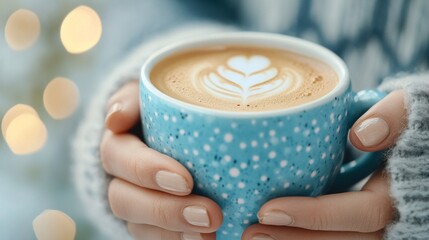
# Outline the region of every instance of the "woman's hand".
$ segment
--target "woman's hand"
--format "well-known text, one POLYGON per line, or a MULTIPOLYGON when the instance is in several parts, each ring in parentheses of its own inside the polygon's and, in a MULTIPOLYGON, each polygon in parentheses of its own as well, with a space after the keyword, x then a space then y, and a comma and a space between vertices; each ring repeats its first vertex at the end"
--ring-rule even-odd
MULTIPOLYGON (((394 218, 394 209, 389 194, 389 186, 387 177, 380 168, 372 176, 364 186, 361 191, 327 195, 316 197, 287 197, 274 199, 263 205, 258 213, 259 224, 251 225, 244 233, 242 239, 265 240, 274 239, 279 240, 294 239, 319 240, 354 239, 358 240, 371 239, 381 239, 385 228, 394 218)), ((405 95, 403 91, 394 91, 374 106, 356 122, 350 132, 350 141, 356 147, 364 151, 374 151, 386 149, 393 145, 406 123, 406 114, 405 95)))
POLYGON ((139 90, 138 81, 127 83, 109 101, 107 105, 108 113, 106 119, 106 128, 100 148, 101 159, 105 170, 114 177, 108 188, 108 198, 113 214, 117 217, 127 222, 129 231, 134 238, 152 240, 180 240, 215 239, 215 232, 222 222, 222 213, 220 207, 213 201, 204 197, 190 194, 193 187, 193 181, 192 177, 185 167, 175 160, 148 147, 136 136, 129 133, 130 129, 140 123, 139 112, 139 90))

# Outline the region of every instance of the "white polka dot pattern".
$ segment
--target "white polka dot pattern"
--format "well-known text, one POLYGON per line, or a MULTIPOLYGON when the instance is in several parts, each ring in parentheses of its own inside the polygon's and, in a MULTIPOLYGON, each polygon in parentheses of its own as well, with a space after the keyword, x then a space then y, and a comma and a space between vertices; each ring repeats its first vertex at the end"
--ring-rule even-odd
MULTIPOLYGON (((170 104, 163 104, 153 94, 151 104, 146 104, 142 114, 144 139, 149 146, 168 155, 182 163, 190 172, 195 182, 194 193, 211 198, 221 206, 224 214, 224 222, 218 232, 230 239, 240 239, 232 236, 240 236, 246 227, 257 222, 256 214, 262 204, 271 199, 283 196, 297 195, 306 196, 317 196, 324 192, 332 183, 335 175, 340 172, 346 146, 348 118, 346 113, 351 104, 352 96, 349 92, 318 108, 281 116, 233 119, 206 115, 174 107, 170 104)), ((147 100, 150 93, 142 90, 142 98, 147 100)), ((350 163, 349 167, 357 166, 357 163, 350 163)))

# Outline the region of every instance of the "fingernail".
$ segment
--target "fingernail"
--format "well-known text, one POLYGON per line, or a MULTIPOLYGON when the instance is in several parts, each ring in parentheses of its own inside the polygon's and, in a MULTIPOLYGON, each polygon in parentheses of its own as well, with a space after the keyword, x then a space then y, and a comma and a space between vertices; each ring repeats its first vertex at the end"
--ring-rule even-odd
POLYGON ((206 208, 199 206, 187 206, 183 211, 183 215, 187 222, 195 226, 209 227, 210 223, 209 217, 206 208))
POLYGON ((358 125, 355 129, 355 133, 356 135, 364 146, 369 147, 377 145, 387 138, 386 137, 389 135, 389 127, 386 121, 380 118, 369 118, 358 125))
POLYGON ((118 103, 116 103, 112 105, 108 110, 105 120, 106 123, 113 114, 122 110, 122 104, 118 103))
POLYGON ((258 234, 254 236, 249 240, 275 240, 275 239, 269 236, 270 235, 262 234, 258 234))
POLYGON ((190 191, 190 189, 184 177, 176 173, 174 173, 166 171, 157 171, 155 179, 156 179, 156 183, 162 188, 171 191, 183 193, 186 193, 190 191))
POLYGON ((186 233, 186 232, 182 234, 182 236, 181 240, 203 240, 202 236, 200 235, 202 234, 196 233, 186 233))
POLYGON ((260 217, 258 216, 260 223, 264 224, 273 225, 285 226, 289 225, 293 223, 293 218, 288 215, 284 212, 279 210, 274 210, 276 211, 270 211, 265 213, 261 216, 260 217))

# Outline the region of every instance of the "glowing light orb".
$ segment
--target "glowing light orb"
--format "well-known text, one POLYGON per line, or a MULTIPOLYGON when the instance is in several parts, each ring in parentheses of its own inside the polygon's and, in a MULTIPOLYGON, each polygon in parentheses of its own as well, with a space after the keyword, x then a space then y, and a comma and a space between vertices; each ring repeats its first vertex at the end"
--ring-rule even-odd
POLYGON ((82 5, 72 10, 64 19, 62 23, 61 28, 60 34, 61 40, 66 50, 71 53, 75 54, 82 53, 90 49, 96 45, 100 39, 102 32, 102 24, 100 19, 97 13, 91 8, 87 6, 82 5))
POLYGON ((57 77, 50 82, 46 87, 44 91, 43 98, 44 105, 48 113, 55 119, 63 119, 69 117, 77 108, 79 104, 79 91, 75 83, 68 79, 61 77, 57 77))
POLYGON ((23 9, 19 9, 10 15, 6 23, 4 33, 6 41, 10 48, 14 50, 23 50, 29 47, 37 40, 40 33, 40 22, 38 16, 33 12, 29 10, 23 9))
POLYGON ((17 104, 8 110, 4 116, 2 121, 1 128, 3 136, 6 137, 6 132, 7 128, 12 121, 18 116, 25 113, 34 115, 34 116, 38 117, 38 115, 36 111, 30 106, 23 104, 17 104))
POLYGON ((18 116, 11 121, 7 127, 5 138, 6 142, 13 153, 18 155, 27 154, 33 153, 39 150, 45 145, 47 138, 47 130, 43 122, 36 116, 33 114, 25 113, 18 116))
POLYGON ((33 229, 38 240, 74 240, 76 232, 76 227, 75 223, 72 218, 71 218, 66 214, 60 211, 56 210, 45 210, 33 220, 33 229))

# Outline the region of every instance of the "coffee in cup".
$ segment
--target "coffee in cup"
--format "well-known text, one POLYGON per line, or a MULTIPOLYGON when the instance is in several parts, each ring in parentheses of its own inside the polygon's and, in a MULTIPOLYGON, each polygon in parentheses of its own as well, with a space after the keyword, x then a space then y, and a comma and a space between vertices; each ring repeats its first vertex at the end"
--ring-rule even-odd
POLYGON ((326 64, 313 58, 284 50, 251 46, 213 46, 208 48, 194 49, 172 55, 156 65, 151 73, 151 81, 160 91, 176 99, 198 106, 227 111, 234 111, 257 112, 288 108, 314 101, 330 92, 338 83, 338 78, 334 71, 326 64))

